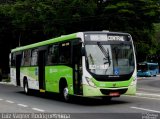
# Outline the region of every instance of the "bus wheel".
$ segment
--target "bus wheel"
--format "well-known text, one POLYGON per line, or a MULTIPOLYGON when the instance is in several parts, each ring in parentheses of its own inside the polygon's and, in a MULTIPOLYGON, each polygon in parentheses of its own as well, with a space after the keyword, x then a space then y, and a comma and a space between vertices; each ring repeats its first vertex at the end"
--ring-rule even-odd
POLYGON ((70 101, 69 100, 69 96, 68 87, 67 86, 63 88, 63 97, 66 102, 70 101))
POLYGON ((24 82, 24 90, 25 94, 27 94, 28 96, 29 92, 28 83, 26 79, 24 82))

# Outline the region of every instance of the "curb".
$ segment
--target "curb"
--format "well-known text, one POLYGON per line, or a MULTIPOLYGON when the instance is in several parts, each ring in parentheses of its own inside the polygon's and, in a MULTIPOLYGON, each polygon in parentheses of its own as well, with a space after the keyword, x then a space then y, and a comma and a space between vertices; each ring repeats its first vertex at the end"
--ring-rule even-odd
MULTIPOLYGON (((137 77, 137 80, 145 79, 147 77, 137 77)), ((160 74, 159 74, 154 77, 160 77, 160 74)))
POLYGON ((4 84, 11 85, 13 84, 10 82, 0 82, 0 84, 4 84))
POLYGON ((145 79, 147 77, 137 77, 137 80, 145 79))

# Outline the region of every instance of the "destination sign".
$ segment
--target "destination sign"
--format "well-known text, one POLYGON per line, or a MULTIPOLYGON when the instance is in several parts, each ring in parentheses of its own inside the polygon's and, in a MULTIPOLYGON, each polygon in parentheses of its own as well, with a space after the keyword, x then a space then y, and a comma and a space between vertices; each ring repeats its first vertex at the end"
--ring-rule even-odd
POLYGON ((115 41, 125 41, 123 36, 108 36, 108 39, 106 40, 115 41))
POLYGON ((107 39, 107 35, 99 35, 93 34, 95 35, 90 35, 90 40, 93 41, 107 41, 108 37, 107 39))
POLYGON ((107 35, 109 34, 87 34, 89 35, 85 35, 85 40, 90 41, 130 41, 129 37, 127 36, 129 35, 121 35, 115 34, 117 35, 111 34, 107 35))
POLYGON ((123 36, 114 36, 100 35, 90 35, 90 40, 93 41, 125 41, 123 36))

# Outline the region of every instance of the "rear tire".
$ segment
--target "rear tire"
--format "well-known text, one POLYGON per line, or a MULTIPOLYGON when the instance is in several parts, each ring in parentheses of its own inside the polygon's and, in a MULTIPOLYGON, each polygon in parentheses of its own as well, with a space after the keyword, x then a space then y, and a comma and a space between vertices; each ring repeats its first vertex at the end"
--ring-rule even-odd
POLYGON ((29 89, 27 80, 24 80, 24 90, 25 94, 29 95, 30 92, 29 89))

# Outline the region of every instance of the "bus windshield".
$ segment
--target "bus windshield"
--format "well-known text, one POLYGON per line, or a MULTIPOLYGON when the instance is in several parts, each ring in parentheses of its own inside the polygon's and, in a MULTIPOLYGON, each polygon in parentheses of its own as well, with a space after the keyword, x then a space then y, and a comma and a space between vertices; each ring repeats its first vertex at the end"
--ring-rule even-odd
POLYGON ((87 44, 85 45, 86 51, 87 68, 90 72, 95 74, 98 75, 123 75, 128 74, 134 71, 134 57, 133 52, 132 45, 124 44, 119 44, 109 45, 97 43, 97 45, 93 44, 95 45, 87 44))
POLYGON ((140 71, 144 72, 148 70, 148 68, 147 64, 138 64, 137 67, 138 71, 140 71))

